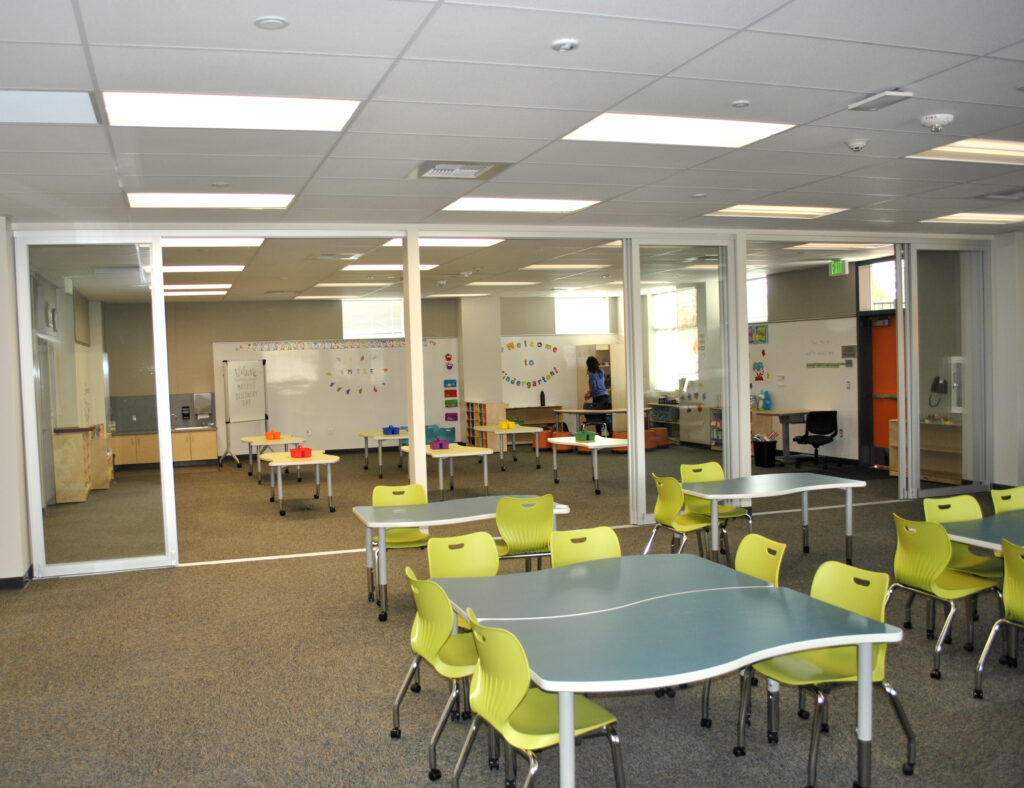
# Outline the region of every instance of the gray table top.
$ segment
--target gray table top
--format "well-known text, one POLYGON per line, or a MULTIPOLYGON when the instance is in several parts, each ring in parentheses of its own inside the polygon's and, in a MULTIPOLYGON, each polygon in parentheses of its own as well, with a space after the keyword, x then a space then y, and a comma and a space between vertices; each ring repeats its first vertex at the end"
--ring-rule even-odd
MULTIPOLYGON (((511 496, 485 496, 441 501, 409 506, 390 506, 386 507, 360 506, 353 507, 354 514, 366 526, 376 528, 431 526, 461 523, 495 518, 498 501, 504 497, 527 498, 537 496, 523 495, 511 496)), ((568 514, 570 510, 568 506, 555 502, 555 515, 568 514)))
POLYGON ((790 589, 776 587, 695 556, 662 554, 587 562, 537 572, 499 575, 495 577, 438 579, 460 613, 471 607, 484 623, 509 629, 520 639, 528 656, 534 681, 548 691, 601 692, 637 690, 697 681, 736 670, 759 660, 803 649, 902 640, 902 630, 837 608, 790 589))
POLYGON ((712 482, 682 483, 683 493, 706 499, 725 499, 771 497, 789 494, 830 489, 843 489, 867 486, 865 481, 812 473, 767 473, 712 482))
POLYGON ((978 520, 942 524, 949 534, 951 540, 991 550, 1001 550, 1003 538, 1016 545, 1024 545, 1024 510, 1016 510, 984 517, 978 520))

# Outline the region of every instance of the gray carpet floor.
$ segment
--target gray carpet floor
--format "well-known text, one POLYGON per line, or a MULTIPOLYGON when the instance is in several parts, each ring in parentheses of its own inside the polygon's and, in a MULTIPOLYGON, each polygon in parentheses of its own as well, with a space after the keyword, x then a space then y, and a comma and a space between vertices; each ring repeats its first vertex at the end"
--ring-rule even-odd
MULTIPOLYGON (((275 786, 280 785, 427 786, 426 745, 447 691, 444 681, 424 668, 421 693, 409 695, 402 707, 402 738, 390 739, 392 701, 411 658, 407 640, 414 607, 400 568, 407 564, 426 577, 424 551, 391 552, 391 617, 383 624, 366 598, 363 533, 350 508, 368 501, 377 473, 362 469, 362 455, 349 453, 335 467, 335 514, 313 497, 310 478, 286 480, 287 517, 267 500, 270 490, 234 467, 188 467, 175 472, 181 566, 174 569, 36 581, 24 590, 0 592, 0 786, 275 786)), ((881 691, 875 691, 874 786, 1021 785, 1024 727, 1022 670, 1001 666, 994 652, 986 669, 984 701, 971 698, 974 662, 998 608, 988 596, 981 603, 973 653, 964 652, 965 616, 957 615, 953 643, 943 649, 943 680, 929 679, 933 642, 924 639, 924 603, 915 606, 915 626, 888 654, 888 677, 900 693, 919 741, 915 776, 902 776, 905 741, 881 691)), ((700 688, 677 689, 674 699, 641 692, 597 698, 619 716, 627 780, 632 786, 795 786, 804 784, 809 723, 796 717, 796 690, 782 689, 781 741, 771 746, 765 740, 764 682, 755 692, 746 758, 732 756, 739 680, 728 675, 713 682, 711 729, 699 726, 700 688)), ((491 461, 491 493, 552 491, 573 510, 559 521, 560 529, 626 523, 625 455, 601 454, 602 496, 592 494, 589 456, 559 455, 560 485, 551 485, 550 457, 543 453, 541 471, 523 449, 504 473, 491 461)), ((806 592, 818 563, 844 555, 842 493, 811 496, 811 553, 801 552, 798 496, 756 502, 754 530, 788 543, 781 582, 806 592)), ((922 517, 920 502, 895 502, 895 481, 878 473, 846 466, 827 472, 870 480, 855 496, 855 563, 890 573, 895 540, 891 514, 922 517)), ((856 776, 855 690, 840 687, 831 694, 831 732, 822 738, 818 785, 851 785, 856 776)), ((613 785, 608 748, 592 739, 576 750, 579 786, 613 785)), ((677 475, 679 462, 702 460, 707 453, 675 447, 647 453, 648 471, 677 475)), ((482 738, 470 759, 462 785, 501 785, 502 774, 488 770, 482 738)), ((440 764, 447 780, 467 725, 451 722, 440 742, 440 764)), ((480 467, 464 460, 456 469, 456 495, 482 494, 480 467)), ((619 528, 624 554, 641 553, 650 529, 619 528)), ((537 785, 557 785, 557 752, 543 753, 537 785)), ((904 598, 899 591, 887 611, 889 623, 902 624, 904 598)), ((386 461, 384 483, 402 483, 393 452, 386 461)), ((506 561, 502 572, 522 571, 522 561, 506 561)), ((666 551, 669 537, 660 536, 654 550, 666 551)))

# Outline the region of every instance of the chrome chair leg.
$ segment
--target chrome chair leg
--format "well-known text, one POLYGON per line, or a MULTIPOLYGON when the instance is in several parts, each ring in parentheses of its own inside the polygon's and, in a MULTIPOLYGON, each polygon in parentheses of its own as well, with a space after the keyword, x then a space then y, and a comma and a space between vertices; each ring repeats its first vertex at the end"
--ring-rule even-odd
POLYGON ((767 687, 767 708, 766 712, 767 722, 767 739, 770 744, 778 743, 779 739, 779 699, 780 683, 772 679, 768 679, 766 683, 767 687))
MULTIPOLYGON (((975 671, 975 687, 973 693, 973 697, 977 699, 983 699, 982 678, 982 673, 984 668, 984 664, 991 646, 995 638, 1003 623, 1010 623, 1005 618, 1000 618, 994 623, 984 646, 978 660, 975 671)), ((1004 640, 1006 639, 1004 630, 1004 640)))
POLYGON ((482 721, 481 715, 477 714, 474 717, 454 767, 451 779, 451 784, 452 788, 458 788, 459 784, 459 780, 480 725, 482 721))
POLYGON ((653 529, 650 537, 643 552, 644 556, 645 555, 649 554, 652 547, 654 539, 658 532, 660 525, 656 524, 653 529))
POLYGON ((741 686, 740 701, 737 728, 737 742, 733 750, 734 756, 740 757, 745 755, 745 747, 746 727, 749 723, 750 713, 750 693, 753 668, 748 666, 741 674, 741 686))
POLYGON ((458 680, 452 680, 448 699, 432 734, 428 748, 428 759, 429 767, 428 776, 431 781, 435 781, 441 778, 441 772, 437 765, 437 744, 449 718, 459 693, 458 680))
POLYGON ((808 757, 808 777, 807 784, 808 788, 813 788, 816 783, 816 770, 820 738, 822 731, 822 726, 820 723, 821 716, 825 705, 825 699, 824 695, 820 689, 814 688, 816 695, 816 703, 814 709, 811 726, 811 740, 810 749, 808 757))
POLYGON ((949 605, 949 611, 939 636, 936 640, 936 645, 934 651, 934 667, 929 676, 935 679, 941 679, 941 674, 940 663, 942 646, 948 633, 951 628, 952 621, 956 613, 956 604, 950 600, 949 605))
POLYGON ((404 679, 398 694, 393 705, 393 727, 390 733, 391 738, 400 738, 401 734, 399 710, 400 705, 406 693, 409 689, 413 682, 414 677, 418 676, 418 670, 420 658, 418 654, 414 659, 404 679))
POLYGON ((617 788, 624 788, 626 784, 621 749, 621 742, 614 725, 610 725, 605 728, 605 732, 609 742, 615 777, 615 781, 617 788))
POLYGON ((902 767, 903 773, 908 776, 913 774, 916 757, 916 739, 902 704, 894 688, 888 682, 882 681, 881 685, 889 699, 907 740, 907 760, 902 767))
POLYGON ((703 684, 701 707, 701 718, 700 723, 701 727, 708 728, 712 727, 712 721, 710 717, 710 705, 711 683, 711 679, 706 679, 703 684))

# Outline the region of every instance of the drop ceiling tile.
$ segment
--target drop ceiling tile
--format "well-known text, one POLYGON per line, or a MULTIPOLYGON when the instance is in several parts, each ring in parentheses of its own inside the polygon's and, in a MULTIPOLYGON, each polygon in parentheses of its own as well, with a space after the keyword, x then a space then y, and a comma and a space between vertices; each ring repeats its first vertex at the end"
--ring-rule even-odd
POLYGON ((782 151, 761 151, 749 149, 743 149, 728 153, 705 165, 698 165, 697 169, 731 170, 745 172, 798 173, 812 175, 836 175, 851 171, 863 166, 865 160, 855 155, 800 154, 782 151))
POLYGON ((1024 60, 1024 40, 1008 47, 988 53, 995 57, 1017 60, 1024 60))
POLYGON ((595 113, 588 111, 571 111, 547 109, 530 109, 458 104, 437 104, 402 102, 373 101, 364 106, 347 128, 348 132, 385 134, 410 133, 429 135, 447 134, 457 136, 541 139, 559 138, 591 119, 595 113))
POLYGON ((932 191, 938 188, 955 185, 955 181, 940 181, 914 180, 901 178, 859 177, 855 175, 844 175, 819 181, 792 189, 791 193, 815 193, 845 195, 868 195, 878 197, 889 197, 916 194, 932 191))
POLYGON ((83 153, 108 154, 109 150, 105 129, 98 125, 51 125, 29 124, 0 124, 0 151, 83 153))
POLYGON ((784 172, 733 171, 708 168, 710 169, 696 169, 669 176, 660 182, 658 186, 667 186, 693 189, 699 191, 711 188, 764 190, 772 192, 785 190, 797 186, 814 182, 821 179, 820 174, 803 174, 784 172))
MULTIPOLYGON (((720 0, 714 3, 696 2, 681 2, 677 0, 645 0, 642 4, 632 0, 515 0, 516 7, 529 8, 635 19, 639 18, 675 22, 742 27, 753 22, 772 10, 785 4, 789 0, 720 0)), ((448 0, 455 3, 480 6, 509 5, 508 0, 448 0)))
POLYGON ((316 173, 317 177, 330 178, 377 179, 397 179, 404 178, 419 166, 422 160, 418 159, 358 158, 351 158, 336 156, 325 159, 316 173))
POLYGON ((114 166, 109 155, 85 153, 22 153, 0 152, 0 174, 24 174, 80 175, 114 173, 114 166))
POLYGON ((427 160, 451 159, 458 161, 514 162, 530 155, 542 145, 541 141, 521 139, 508 139, 439 135, 399 134, 367 134, 347 133, 333 151, 333 156, 396 158, 427 160))
POLYGON ((1024 167, 1016 167, 1014 168, 1009 168, 997 175, 978 180, 977 183, 990 184, 994 186, 994 191, 1007 191, 1003 188, 997 188, 1003 186, 1020 186, 1024 187, 1024 167))
POLYGON ((93 44, 113 44, 168 47, 186 46, 199 48, 386 56, 397 56, 430 10, 431 4, 382 0, 290 0, 279 8, 261 7, 257 4, 211 3, 206 0, 177 0, 173 3, 147 3, 144 24, 139 24, 138 14, 126 13, 122 4, 101 0, 79 0, 87 36, 93 44), (288 20, 288 27, 275 31, 265 31, 252 24, 257 17, 268 13, 280 14, 288 20))
POLYGON ((91 90, 93 86, 82 47, 76 45, 21 43, 5 43, 0 46, 0 89, 43 90, 91 90))
POLYGON ((706 205, 715 204, 707 210, 716 210, 721 207, 737 204, 753 202, 760 198, 778 191, 777 189, 748 189, 744 188, 724 189, 706 188, 700 189, 677 187, 668 187, 658 184, 634 189, 616 198, 615 202, 684 203, 697 203, 706 205))
POLYGON ((130 211, 123 194, 69 193, 50 193, 44 201, 36 195, 12 195, 0 194, 0 214, 17 216, 19 222, 124 222, 130 220, 130 211))
POLYGON ((807 122, 835 112, 861 97, 861 93, 767 85, 741 84, 708 79, 665 77, 631 95, 613 108, 617 112, 682 116, 797 124, 807 122), (742 109, 733 108, 730 103, 738 98, 750 101, 750 106, 742 109))
POLYGON ((728 29, 609 17, 507 8, 444 4, 439 7, 412 42, 403 56, 411 59, 444 60, 553 68, 662 75, 676 68, 692 55, 710 48, 732 33, 728 29), (553 39, 570 36, 584 42, 574 52, 555 52, 550 45, 553 39), (467 35, 467 31, 495 31, 488 35, 467 35))
POLYGON ((508 182, 541 183, 601 184, 616 185, 638 185, 650 183, 665 177, 665 171, 660 168, 654 168, 594 165, 589 166, 566 164, 519 163, 494 176, 493 182, 498 183, 508 182))
POLYGON ((884 46, 762 33, 742 32, 683 66, 673 75, 733 81, 844 90, 867 93, 916 80, 967 61, 966 56, 884 46))
POLYGON ((925 143, 925 148, 949 142, 948 136, 958 137, 983 136, 992 131, 1021 122, 1023 116, 1020 108, 958 102, 939 99, 923 99, 913 98, 873 112, 854 111, 844 110, 814 122, 819 126, 836 126, 853 129, 900 131, 918 133, 925 128, 919 119, 926 114, 939 113, 953 113, 956 119, 940 134, 935 134, 938 139, 934 144, 925 143))
POLYGON ((902 0, 896 4, 888 0, 861 0, 856 4, 843 0, 795 0, 751 25, 752 30, 810 36, 924 49, 980 54, 1018 41, 1020 37, 1021 8, 1018 0, 973 0, 969 4, 956 0, 902 0), (931 24, 927 21, 942 19, 942 24, 931 24))
POLYGON ((433 197, 446 200, 452 200, 463 195, 479 186, 479 181, 455 179, 364 179, 315 177, 303 191, 303 195, 320 195, 351 196, 363 194, 369 196, 384 196, 433 197))
POLYGON ((282 193, 293 194, 303 189, 308 179, 301 177, 294 177, 233 175, 227 180, 206 174, 183 175, 179 174, 131 174, 121 171, 124 191, 167 192, 197 193, 219 191, 250 193, 282 193), (228 183, 226 187, 214 187, 213 182, 228 183))
POLYGON ((680 170, 720 157, 727 149, 684 146, 560 140, 548 145, 529 158, 526 163, 546 163, 609 166, 631 166, 680 170))
POLYGON ((193 129, 126 127, 114 127, 109 130, 114 147, 118 154, 234 155, 273 156, 286 155, 325 156, 339 139, 339 134, 334 132, 242 130, 228 129, 193 129))
POLYGON ((388 221, 388 210, 392 211, 390 219, 394 221, 410 221, 423 220, 446 205, 447 201, 443 199, 420 197, 375 196, 376 197, 355 196, 301 195, 293 203, 288 212, 288 219, 330 219, 336 221, 388 221))
POLYGON ((878 209, 890 208, 900 212, 919 212, 937 216, 960 212, 975 211, 983 211, 994 212, 993 201, 978 198, 938 199, 929 199, 930 195, 922 196, 906 196, 895 199, 880 201, 874 204, 871 208, 878 209))
POLYGON ((946 161, 935 161, 904 159, 898 159, 876 164, 862 168, 851 174, 867 178, 897 178, 915 180, 929 180, 951 182, 962 182, 994 177, 1009 170, 1016 169, 1011 165, 981 164, 946 161))
POLYGON ((489 181, 478 185, 472 192, 472 197, 492 197, 603 200, 614 197, 621 193, 623 187, 610 185, 595 185, 547 183, 522 183, 489 181))
POLYGON ((115 173, 111 167, 110 171, 80 175, 56 174, 41 175, 37 174, 0 175, 0 193, 21 194, 78 194, 85 193, 100 194, 104 193, 121 195, 122 190, 115 173))
POLYGON ((98 82, 103 91, 200 92, 209 94, 294 96, 320 98, 362 99, 370 94, 387 69, 388 59, 318 55, 151 48, 92 46, 91 51, 98 82))
POLYGON ((929 132, 919 125, 920 132, 899 132, 876 130, 867 131, 863 129, 813 124, 794 128, 748 146, 747 150, 773 150, 797 152, 812 154, 852 154, 864 160, 865 165, 873 163, 882 158, 898 158, 959 139, 948 135, 940 135, 929 132), (854 154, 845 143, 851 139, 865 139, 869 141, 863 151, 854 154))
POLYGON ((148 155, 127 154, 116 157, 121 171, 126 175, 150 176, 155 175, 180 176, 185 175, 201 175, 216 179, 237 176, 276 176, 286 178, 307 178, 312 175, 320 161, 319 157, 283 156, 202 156, 159 154, 148 155))
POLYGON ((1024 83, 1024 66, 1016 61, 991 58, 978 58, 937 75, 919 80, 906 87, 918 97, 934 100, 966 100, 973 103, 1001 105, 1024 108, 1024 91, 1018 90, 1018 86, 1024 83))
MULTIPOLYGON (((921 193, 919 196, 929 199, 968 199, 985 197, 987 195, 1014 191, 1006 187, 993 186, 993 183, 977 182, 951 185, 921 193)), ((1008 201, 989 200, 992 212, 1007 212, 1004 207, 1012 203, 1008 201)))
POLYGON ((16 13, 8 13, 4 15, 3 31, 0 37, 5 42, 79 43, 79 35, 72 2, 68 0, 32 0, 34 2, 19 4, 16 13))
POLYGON ((375 97, 386 100, 435 102, 459 104, 601 111, 649 83, 650 77, 643 76, 525 67, 485 65, 406 60, 398 62, 377 90, 375 97))

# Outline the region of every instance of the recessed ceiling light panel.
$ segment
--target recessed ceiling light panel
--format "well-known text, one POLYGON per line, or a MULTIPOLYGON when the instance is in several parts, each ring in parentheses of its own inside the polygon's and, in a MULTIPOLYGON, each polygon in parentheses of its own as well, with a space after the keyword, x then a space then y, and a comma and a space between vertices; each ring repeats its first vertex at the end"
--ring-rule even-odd
POLYGON ((291 194, 195 193, 128 192, 127 197, 131 208, 232 209, 259 210, 265 209, 285 210, 294 198, 291 194))
POLYGON ((604 113, 566 135, 562 139, 573 140, 735 148, 741 147, 792 128, 794 124, 787 124, 685 117, 604 113))
POLYGON ((908 155, 907 158, 920 159, 1019 165, 1024 165, 1024 142, 978 138, 972 138, 958 141, 915 154, 908 155))
POLYGON ((810 206, 783 206, 739 204, 704 215, 711 216, 757 218, 806 219, 819 218, 847 210, 843 208, 818 207, 810 206))
POLYGON ((498 198, 475 197, 462 197, 448 205, 443 210, 452 211, 526 212, 551 213, 571 213, 595 205, 599 201, 583 200, 552 199, 498 198))
POLYGON ((161 246, 167 248, 252 248, 261 246, 265 239, 261 237, 161 237, 161 246))
POLYGON ((877 93, 848 105, 848 110, 857 111, 874 111, 913 97, 913 93, 909 91, 895 90, 889 90, 877 93))
POLYGON ((948 223, 994 225, 1012 224, 1024 221, 1024 215, 1012 214, 969 212, 963 212, 922 220, 923 223, 948 223))
POLYGON ((0 123, 45 124, 97 124, 97 119, 89 92, 10 90, 0 90, 0 123))

